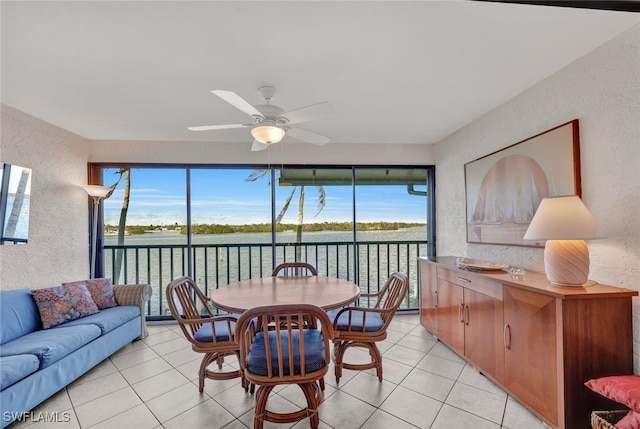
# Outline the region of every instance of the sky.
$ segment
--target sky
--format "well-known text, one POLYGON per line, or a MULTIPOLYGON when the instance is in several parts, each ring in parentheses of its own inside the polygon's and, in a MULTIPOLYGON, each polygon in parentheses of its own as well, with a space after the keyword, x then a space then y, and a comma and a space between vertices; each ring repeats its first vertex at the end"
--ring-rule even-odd
MULTIPOLYGON (((249 168, 233 169, 220 168, 212 169, 200 169, 192 168, 191 175, 192 224, 240 224, 271 223, 269 176, 265 176, 253 182, 246 180, 254 170, 249 168)), ((127 225, 159 225, 186 224, 187 217, 186 198, 186 169, 133 168, 131 172, 131 193, 127 219, 127 225)), ((358 222, 372 222, 381 221, 426 223, 426 200, 424 196, 409 195, 405 185, 386 186, 356 186, 356 209, 358 222)), ((338 186, 325 186, 326 202, 323 210, 317 215, 318 194, 314 186, 305 186, 304 223, 329 222, 352 222, 352 186, 338 186)), ((105 224, 117 225, 124 197, 124 177, 110 198, 104 201, 105 224)), ((296 192, 282 223, 297 223, 298 200, 300 187, 296 187, 296 192)), ((292 190, 293 186, 277 186, 276 191, 276 216, 280 211, 292 190)), ((103 184, 108 187, 118 180, 117 169, 104 170, 103 184)), ((425 190, 426 186, 416 187, 417 190, 425 190)))

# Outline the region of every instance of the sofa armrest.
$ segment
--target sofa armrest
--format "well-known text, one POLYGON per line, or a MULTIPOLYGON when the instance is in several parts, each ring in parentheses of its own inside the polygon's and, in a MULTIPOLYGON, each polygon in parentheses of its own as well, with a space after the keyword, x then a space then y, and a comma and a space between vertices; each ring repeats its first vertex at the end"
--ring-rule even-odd
POLYGON ((149 335, 146 323, 146 304, 150 299, 152 295, 152 289, 150 285, 146 284, 128 284, 124 285, 113 285, 115 298, 118 305, 135 305, 139 307, 141 316, 141 334, 140 339, 144 338, 149 335))

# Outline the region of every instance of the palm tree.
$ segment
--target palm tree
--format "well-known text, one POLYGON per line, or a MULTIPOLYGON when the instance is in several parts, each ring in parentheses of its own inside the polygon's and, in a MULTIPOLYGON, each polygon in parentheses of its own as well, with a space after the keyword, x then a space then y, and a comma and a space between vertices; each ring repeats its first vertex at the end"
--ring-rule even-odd
MULTIPOLYGON (((296 233, 296 243, 301 243, 304 218, 305 185, 301 185, 299 188, 297 224, 296 233)), ((293 198, 298 190, 298 186, 294 186, 287 197, 283 206, 276 218, 276 224, 280 223, 283 217, 287 211, 293 198)), ((317 194, 317 210, 315 216, 316 216, 324 209, 326 202, 326 193, 322 185, 316 185, 315 187, 317 194)), ((244 180, 251 182, 256 181, 269 174, 271 170, 267 169, 256 169, 244 180)), ((296 246, 295 260, 299 261, 301 257, 301 246, 296 246)))
MULTIPOLYGON (((121 168, 113 174, 119 174, 117 181, 110 186, 111 190, 105 198, 109 198, 122 179, 124 174, 125 180, 125 185, 123 201, 119 220, 117 244, 119 246, 124 246, 124 241, 126 226, 126 218, 129 204, 130 194, 130 168, 121 168)), ((116 257, 114 266, 113 281, 114 284, 118 284, 119 279, 122 266, 123 254, 123 249, 119 247, 116 251, 116 257)))
MULTIPOLYGON (((20 215, 26 194, 26 188, 31 172, 31 170, 27 168, 22 168, 22 170, 13 203, 11 212, 7 220, 7 223, 3 234, 0 235, 8 237, 15 238, 17 226, 19 222, 20 215)), ((14 166, 10 168, 21 168, 14 166)))

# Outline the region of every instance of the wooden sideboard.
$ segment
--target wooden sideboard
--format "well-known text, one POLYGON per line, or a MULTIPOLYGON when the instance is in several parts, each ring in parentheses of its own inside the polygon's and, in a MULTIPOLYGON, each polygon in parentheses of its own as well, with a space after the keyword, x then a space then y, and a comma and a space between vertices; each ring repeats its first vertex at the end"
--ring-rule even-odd
POLYGON ((577 288, 550 286, 543 273, 529 272, 520 280, 503 271, 470 271, 455 267, 455 257, 419 258, 419 272, 421 324, 435 336, 549 425, 562 429, 590 428, 590 415, 593 410, 616 409, 616 404, 597 395, 583 385, 590 378, 633 373, 632 312, 632 297, 638 295, 637 291, 598 284, 577 288))

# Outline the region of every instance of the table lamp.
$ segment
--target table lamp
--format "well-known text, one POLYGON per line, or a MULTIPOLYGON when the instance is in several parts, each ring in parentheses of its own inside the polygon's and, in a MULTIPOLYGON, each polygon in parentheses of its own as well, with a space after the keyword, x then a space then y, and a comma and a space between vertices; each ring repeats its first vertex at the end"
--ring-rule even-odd
POLYGON ((92 226, 91 241, 90 278, 95 278, 96 264, 96 245, 97 233, 98 211, 100 201, 108 197, 114 188, 97 185, 83 185, 83 187, 87 193, 93 200, 92 226))
POLYGON ((589 271, 589 251, 584 240, 588 239, 601 238, 595 220, 580 198, 575 195, 546 198, 542 200, 523 238, 527 240, 547 240, 544 249, 544 257, 545 273, 551 285, 581 287, 587 282, 589 271))

